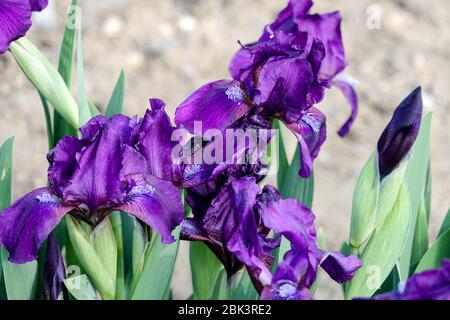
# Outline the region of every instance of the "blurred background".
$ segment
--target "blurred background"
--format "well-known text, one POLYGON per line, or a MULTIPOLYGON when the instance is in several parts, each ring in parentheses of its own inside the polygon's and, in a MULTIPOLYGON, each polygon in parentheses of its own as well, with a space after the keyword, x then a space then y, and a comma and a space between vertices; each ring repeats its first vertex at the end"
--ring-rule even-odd
MULTIPOLYGON (((403 98, 418 85, 422 85, 425 108, 434 111, 432 127, 432 155, 433 193, 430 240, 434 237, 450 204, 450 105, 449 96, 450 74, 450 2, 446 0, 337 0, 333 1, 317 0, 312 12, 324 12, 340 10, 343 16, 343 34, 349 65, 346 72, 358 81, 357 89, 360 101, 360 113, 350 134, 342 140, 335 133, 349 114, 349 108, 339 91, 330 90, 320 107, 328 117, 329 136, 315 165, 316 187, 313 209, 317 217, 317 228, 322 228, 326 234, 329 249, 337 251, 348 236, 350 221, 352 195, 357 176, 365 161, 375 149, 377 140, 393 111, 403 98)), ((81 0, 84 35, 86 93, 101 110, 105 107, 122 68, 126 74, 125 114, 143 116, 150 96, 166 100, 170 114, 194 90, 206 82, 229 77, 227 69, 231 56, 239 48, 237 41, 250 42, 258 38, 265 24, 272 22, 288 0, 81 0)), ((46 163, 47 144, 45 122, 39 98, 10 55, 0 55, 0 142, 11 136, 15 136, 13 191, 14 199, 31 190, 46 184, 46 163)), ((35 24, 28 36, 56 66, 67 11, 71 0, 50 0, 50 8, 35 17, 35 24)), ((187 298, 191 293, 187 246, 183 244, 175 275, 174 298, 187 298)), ((323 276, 318 298, 341 299, 340 287, 323 276)), ((295 147, 295 141, 288 140, 291 155, 295 147)))

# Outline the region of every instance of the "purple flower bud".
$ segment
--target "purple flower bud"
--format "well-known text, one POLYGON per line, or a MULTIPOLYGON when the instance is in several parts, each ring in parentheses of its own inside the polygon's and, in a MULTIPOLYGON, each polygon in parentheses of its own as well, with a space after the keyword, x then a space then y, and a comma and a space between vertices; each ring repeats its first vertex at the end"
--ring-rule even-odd
POLYGON ((391 173, 407 155, 414 144, 419 132, 422 116, 422 105, 421 88, 419 87, 406 97, 396 109, 391 120, 383 132, 378 142, 378 147, 379 166, 380 178, 382 179, 391 173))

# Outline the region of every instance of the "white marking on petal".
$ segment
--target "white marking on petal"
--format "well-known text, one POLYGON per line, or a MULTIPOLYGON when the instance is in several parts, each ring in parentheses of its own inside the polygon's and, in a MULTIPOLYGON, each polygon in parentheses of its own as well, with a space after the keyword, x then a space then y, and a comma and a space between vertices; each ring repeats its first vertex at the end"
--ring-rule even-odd
POLYGON ((311 127, 315 133, 317 133, 319 132, 321 127, 321 123, 316 119, 312 113, 306 113, 302 118, 301 120, 311 127))
POLYGON ((61 201, 57 196, 50 193, 44 193, 42 194, 37 196, 36 198, 40 203, 51 204, 59 204, 61 201))
POLYGON ((201 165, 197 164, 194 165, 188 166, 187 166, 184 173, 186 177, 190 177, 198 173, 201 169, 201 165))
POLYGON ((278 290, 279 296, 286 299, 287 298, 289 298, 295 295, 297 288, 291 284, 287 283, 283 284, 278 288, 278 290))
POLYGON ((225 93, 230 100, 234 101, 238 101, 240 102, 244 100, 244 93, 240 86, 236 84, 227 89, 225 92, 225 93))
POLYGON ((129 191, 128 196, 133 196, 150 195, 154 194, 155 190, 155 187, 149 184, 142 184, 144 185, 139 185, 135 186, 129 191))

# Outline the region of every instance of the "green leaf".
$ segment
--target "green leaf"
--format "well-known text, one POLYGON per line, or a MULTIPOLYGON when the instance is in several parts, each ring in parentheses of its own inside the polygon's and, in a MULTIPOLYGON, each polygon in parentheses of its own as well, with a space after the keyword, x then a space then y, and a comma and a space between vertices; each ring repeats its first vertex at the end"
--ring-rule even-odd
MULTIPOLYGON (((115 277, 112 278, 102 261, 88 236, 85 232, 82 227, 75 219, 68 215, 66 218, 67 227, 72 246, 82 266, 94 284, 96 288, 100 293, 103 299, 108 300, 114 299, 115 295, 115 277)), ((104 245, 98 245, 98 248, 102 247, 104 245)))
POLYGON ((279 151, 278 164, 279 166, 277 174, 277 181, 278 187, 280 190, 284 183, 289 167, 289 163, 286 152, 284 141, 282 134, 280 122, 279 120, 274 120, 273 125, 273 129, 278 130, 278 136, 279 134, 278 143, 279 143, 278 150, 279 151))
POLYGON ((87 123, 91 119, 92 115, 90 109, 89 101, 86 95, 85 85, 83 54, 82 31, 81 26, 78 31, 77 52, 77 71, 78 93, 79 117, 81 126, 87 123))
POLYGON ((133 218, 133 223, 134 225, 133 229, 132 244, 132 273, 135 280, 139 278, 142 272, 144 266, 145 258, 144 254, 147 246, 148 246, 147 241, 147 237, 144 229, 140 223, 137 219, 133 218))
MULTIPOLYGON (((61 45, 58 68, 58 71, 70 91, 72 86, 72 78, 75 50, 75 27, 70 23, 66 23, 63 38, 61 45)), ((77 128, 72 127, 55 109, 53 117, 53 131, 54 135, 53 142, 55 144, 63 137, 67 135, 77 136, 77 128)), ((67 21, 74 21, 76 12, 74 11, 70 11, 67 17, 67 21)), ((76 7, 78 2, 77 0, 72 0, 72 8, 76 7)))
POLYGON ((123 70, 122 70, 111 97, 106 109, 105 116, 108 118, 115 114, 121 114, 123 109, 124 98, 125 92, 125 75, 123 70))
POLYGON ((70 294, 77 300, 96 300, 97 297, 95 288, 85 273, 81 275, 75 276, 64 279, 64 283, 70 294))
POLYGON ((224 269, 221 263, 211 250, 206 245, 199 241, 194 241, 190 243, 190 261, 192 276, 192 280, 194 299, 199 300, 207 300, 212 298, 215 286, 219 278, 220 273, 224 269))
POLYGON ((109 218, 106 218, 102 223, 95 228, 91 235, 91 241, 100 260, 105 268, 107 273, 113 280, 114 285, 117 277, 117 245, 113 228, 109 218))
POLYGON ((445 232, 450 229, 450 209, 449 209, 438 233, 438 238, 445 232))
MULTIPOLYGON (((327 250, 326 245, 326 237, 323 229, 319 228, 317 232, 317 247, 325 251, 327 250)), ((317 273, 316 278, 310 289, 311 294, 314 296, 318 288, 323 271, 320 267, 317 273)))
POLYGON ((400 257, 407 238, 411 214, 410 201, 406 185, 403 184, 395 204, 391 211, 384 221, 375 231, 365 248, 360 258, 362 261, 363 265, 356 273, 354 277, 347 285, 345 295, 347 299, 358 297, 369 297, 373 295, 389 275, 400 257))
POLYGON ((380 187, 380 180, 378 166, 378 160, 375 152, 375 154, 370 157, 361 172, 356 185, 353 198, 351 224, 350 239, 349 241, 351 246, 358 248, 367 240, 375 229, 376 217, 380 187))
POLYGON ((411 262, 413 265, 418 263, 428 249, 429 244, 428 231, 428 226, 426 206, 426 201, 424 197, 420 205, 419 212, 417 218, 415 231, 411 258, 411 262))
POLYGON ((422 258, 420 262, 417 267, 415 272, 418 273, 429 269, 438 268, 442 265, 443 258, 450 258, 450 229, 446 230, 435 242, 429 249, 422 258))
MULTIPOLYGON (((151 242, 146 251, 144 264, 142 272, 139 278, 135 280, 131 296, 132 300, 160 300, 164 298, 170 285, 178 249, 179 241, 177 241, 169 245, 161 243, 161 238, 157 233, 153 233, 151 242)), ((179 226, 174 232, 174 237, 178 240, 180 231, 179 226)))
POLYGON ((233 300, 257 300, 259 295, 253 285, 249 275, 246 269, 245 269, 241 272, 243 272, 242 277, 236 289, 233 294, 233 300))
POLYGON ((113 212, 110 217, 111 225, 112 225, 117 246, 117 267, 116 290, 116 300, 124 300, 126 297, 125 274, 125 256, 123 247, 124 243, 122 221, 122 217, 120 212, 113 212))
MULTIPOLYGON (((298 174, 300 167, 300 153, 298 145, 294 157, 291 164, 288 169, 286 177, 282 188, 280 192, 283 199, 287 199, 290 198, 295 199, 305 204, 308 208, 312 208, 314 189, 314 175, 312 172, 310 177, 306 179, 299 176, 298 174)), ((283 237, 281 241, 280 247, 278 251, 278 257, 277 261, 281 261, 284 255, 290 248, 290 244, 288 240, 283 237)), ((274 266, 277 264, 276 262, 274 266)))
MULTIPOLYGON (((0 250, 2 270, 7 297, 10 300, 30 300, 35 298, 36 294, 36 286, 38 266, 37 261, 30 262, 25 264, 18 265, 8 262, 8 252, 2 247, 0 250)), ((11 199, 12 169, 12 162, 13 144, 14 138, 8 138, 0 148, 0 210, 2 210, 9 206, 11 199)))
POLYGON ((423 117, 418 137, 412 150, 411 157, 408 162, 408 167, 405 176, 406 181, 411 200, 411 223, 409 227, 407 241, 402 256, 398 265, 399 269, 400 280, 403 281, 408 278, 411 262, 412 263, 411 259, 417 218, 419 211, 420 202, 422 201, 426 186, 428 167, 429 169, 430 149, 430 136, 432 113, 430 112, 423 117))

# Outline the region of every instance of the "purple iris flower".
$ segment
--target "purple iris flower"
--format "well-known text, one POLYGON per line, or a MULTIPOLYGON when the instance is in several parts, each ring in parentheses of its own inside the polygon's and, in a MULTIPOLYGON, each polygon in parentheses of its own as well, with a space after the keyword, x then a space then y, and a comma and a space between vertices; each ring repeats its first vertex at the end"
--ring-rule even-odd
POLYGON ((81 139, 69 136, 63 138, 48 156, 50 163, 48 174, 50 186, 34 190, 0 213, 0 242, 10 253, 9 260, 16 263, 23 263, 36 259, 39 247, 63 217, 67 213, 95 227, 112 211, 122 211, 134 216, 148 225, 160 234, 164 243, 169 243, 174 240, 170 232, 182 221, 183 213, 180 192, 173 184, 148 174, 142 166, 143 162, 138 161, 140 153, 134 148, 138 141, 139 127, 135 118, 131 119, 122 115, 115 115, 109 120, 102 116, 95 117, 80 129, 81 139))
POLYGON ((24 36, 31 26, 31 17, 33 12, 42 10, 48 5, 48 0, 0 0, 0 54, 2 54, 9 49, 10 43, 24 36))
POLYGON ((429 270, 413 275, 406 283, 401 285, 399 290, 392 292, 379 295, 372 298, 374 300, 450 300, 450 260, 445 259, 441 268, 429 270))
POLYGON ((185 219, 182 223, 181 239, 202 241, 211 248, 224 265, 230 277, 244 265, 247 269, 256 289, 262 294, 261 298, 273 299, 280 298, 290 299, 310 297, 308 290, 316 278, 318 266, 324 268, 333 279, 340 283, 350 280, 361 264, 355 256, 345 257, 338 253, 329 253, 317 248, 316 232, 313 224, 314 214, 297 200, 281 200, 279 192, 273 186, 267 186, 261 191, 254 176, 247 175, 239 178, 230 176, 224 183, 209 184, 202 190, 205 201, 209 196, 210 206, 199 200, 201 194, 198 188, 194 194, 189 190, 188 202, 192 204, 194 217, 185 219), (270 271, 274 258, 271 252, 280 245, 280 235, 285 236, 291 243, 292 248, 285 256, 273 277, 270 271), (287 284, 291 286, 289 295, 282 290, 288 289, 287 284), (203 207, 197 204, 203 203, 203 207))
POLYGON ((382 179, 391 173, 407 155, 414 144, 419 132, 422 116, 423 105, 422 103, 421 88, 417 87, 410 95, 404 99, 396 109, 391 120, 383 132, 378 142, 378 153, 380 177, 382 179))
POLYGON ((307 14, 313 2, 302 0, 292 0, 275 22, 267 27, 258 42, 244 46, 234 57, 230 65, 230 70, 233 80, 220 80, 204 85, 178 106, 175 117, 176 126, 182 126, 192 133, 195 121, 201 121, 203 130, 213 129, 226 130, 246 114, 255 111, 268 119, 280 119, 298 138, 301 151, 301 163, 299 175, 307 178, 312 170, 312 164, 326 138, 326 117, 314 105, 323 100, 325 89, 335 85, 344 92, 352 107, 352 115, 340 131, 340 135, 346 135, 357 113, 357 97, 353 88, 341 73, 346 67, 345 56, 340 29, 341 18, 339 13, 320 15, 307 14))
POLYGON ((340 252, 327 252, 318 248, 316 233, 313 222, 315 218, 313 213, 301 203, 291 199, 270 202, 260 211, 264 224, 273 231, 286 237, 291 243, 291 249, 285 255, 282 262, 278 266, 273 277, 261 278, 264 288, 261 295, 261 299, 276 300, 297 300, 312 299, 309 289, 315 280, 319 266, 323 268, 330 276, 334 280, 340 284, 351 279, 356 271, 360 268, 361 262, 357 257, 353 256, 344 257, 340 252))

